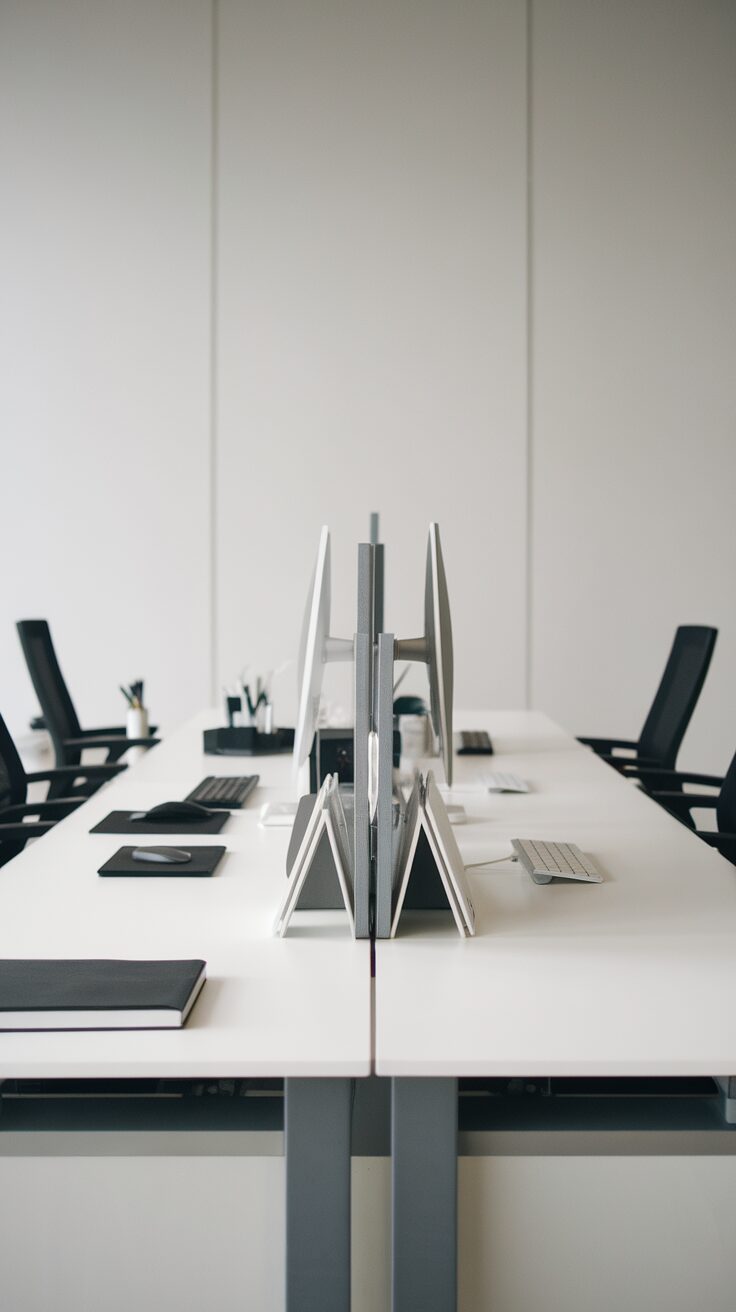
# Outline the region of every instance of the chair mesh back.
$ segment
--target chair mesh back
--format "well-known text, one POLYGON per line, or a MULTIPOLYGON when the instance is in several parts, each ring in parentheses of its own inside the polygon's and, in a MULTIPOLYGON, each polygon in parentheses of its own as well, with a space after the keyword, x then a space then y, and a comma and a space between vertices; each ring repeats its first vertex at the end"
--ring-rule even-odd
POLYGON ((722 833, 736 834, 736 755, 734 755, 723 782, 716 809, 718 830, 722 833))
POLYGON ((717 635, 717 629, 700 626, 682 626, 677 629, 671 651, 657 692, 642 731, 638 747, 640 756, 654 759, 664 768, 674 769, 678 751, 703 686, 710 662, 717 635))
POLYGON ((10 805, 22 804, 26 800, 27 788, 24 769, 13 740, 1 715, 0 718, 0 808, 10 805))
POLYGON ((70 755, 63 750, 63 740, 80 735, 80 725, 56 657, 48 625, 45 620, 24 620, 17 623, 17 627, 31 679, 54 745, 57 765, 63 765, 70 755))

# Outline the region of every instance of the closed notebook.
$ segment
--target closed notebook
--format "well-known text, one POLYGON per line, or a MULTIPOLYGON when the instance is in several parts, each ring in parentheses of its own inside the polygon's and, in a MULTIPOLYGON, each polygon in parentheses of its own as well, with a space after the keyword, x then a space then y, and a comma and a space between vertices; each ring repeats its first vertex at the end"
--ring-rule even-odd
POLYGON ((200 959, 150 961, 103 959, 1 959, 0 964, 0 1030, 61 1030, 178 1028, 183 1025, 205 981, 206 963, 200 959))
POLYGON ((137 848, 130 846, 123 846, 106 862, 98 870, 99 875, 105 877, 145 877, 149 878, 174 877, 207 877, 212 875, 227 849, 224 845, 205 846, 193 844, 189 846, 183 840, 178 843, 178 848, 191 852, 191 861, 184 863, 145 862, 133 859, 132 854, 137 848))

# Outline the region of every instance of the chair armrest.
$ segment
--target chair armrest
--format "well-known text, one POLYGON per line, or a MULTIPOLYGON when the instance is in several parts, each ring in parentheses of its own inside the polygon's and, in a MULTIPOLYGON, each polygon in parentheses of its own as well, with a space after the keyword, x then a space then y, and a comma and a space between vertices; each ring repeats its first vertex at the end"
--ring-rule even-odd
POLYGON ((72 782, 78 778, 112 778, 128 769, 125 764, 105 763, 58 767, 38 772, 28 773, 25 776, 27 782, 42 782, 66 779, 72 782))
POLYGON ((720 789, 723 783, 723 779, 716 776, 671 770, 660 769, 655 767, 639 766, 636 762, 623 767, 623 772, 640 778, 648 789, 668 790, 675 784, 687 783, 714 787, 720 789))
POLYGON ((36 815, 40 818, 52 818, 61 819, 77 808, 86 798, 78 797, 26 803, 8 806, 0 811, 0 821, 13 821, 27 815, 36 815))
POLYGON ((54 828, 54 822, 50 821, 40 821, 42 822, 0 824, 0 844, 4 841, 24 841, 29 838, 41 836, 54 828))
POLYGON ((611 738, 583 737, 578 737, 577 741, 584 745, 591 747, 596 753, 610 755, 616 749, 628 749, 634 751, 637 749, 639 743, 627 740, 619 740, 611 738))
MULTIPOLYGON (((115 725, 117 726, 104 727, 89 729, 80 729, 79 736, 84 738, 99 737, 117 737, 126 735, 126 729, 125 725, 115 725)), ((150 725, 150 733, 154 735, 158 726, 150 725)))
MULTIPOLYGON (((156 745, 160 740, 151 737, 141 738, 128 738, 125 734, 119 735, 95 737, 91 735, 83 738, 72 738, 63 740, 63 746, 72 749, 113 748, 121 748, 126 751, 128 747, 137 746, 150 747, 156 745)), ((82 773, 85 767, 81 767, 82 773)))
POLYGON ((125 725, 116 725, 90 729, 80 729, 79 736, 85 738, 89 737, 108 736, 108 737, 125 735, 126 731, 125 725))
POLYGON ((657 768, 657 762, 650 758, 645 758, 639 757, 634 759, 621 756, 602 754, 598 754, 601 760, 617 769, 621 773, 631 773, 633 778, 639 767, 650 767, 657 768))
POLYGON ((677 791, 656 791, 649 794, 654 800, 672 812, 685 812, 689 814, 692 809, 712 809, 716 807, 719 801, 719 797, 712 794, 687 794, 677 791))

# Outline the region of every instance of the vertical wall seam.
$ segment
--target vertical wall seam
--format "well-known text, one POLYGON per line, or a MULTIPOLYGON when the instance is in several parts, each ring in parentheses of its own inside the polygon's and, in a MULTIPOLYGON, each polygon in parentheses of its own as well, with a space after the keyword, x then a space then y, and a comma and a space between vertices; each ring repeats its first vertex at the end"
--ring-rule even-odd
POLYGON ((217 704, 218 644, 217 548, 218 479, 218 336, 217 332, 218 288, 218 197, 219 175, 218 165, 219 107, 219 54, 218 49, 219 29, 218 0, 212 0, 210 37, 211 41, 211 82, 210 193, 209 309, 210 323, 209 382, 209 511, 210 596, 209 612, 210 640, 209 644, 210 692, 213 704, 217 704))
POLYGON ((534 354, 533 346, 534 276, 533 247, 533 120, 532 43, 533 0, 527 0, 526 9, 526 274, 526 598, 525 694, 527 709, 532 707, 533 679, 532 671, 533 649, 533 559, 534 535, 533 455, 534 423, 534 389, 533 384, 534 354))

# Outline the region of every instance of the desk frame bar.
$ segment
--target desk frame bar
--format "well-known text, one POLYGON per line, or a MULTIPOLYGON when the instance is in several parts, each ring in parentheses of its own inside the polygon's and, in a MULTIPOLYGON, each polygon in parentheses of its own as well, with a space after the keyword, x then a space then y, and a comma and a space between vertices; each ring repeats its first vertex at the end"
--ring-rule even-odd
POLYGON ((351 1118, 352 1080, 336 1078, 286 1078, 284 1128, 286 1186, 286 1312, 350 1312, 351 1268, 351 1118))
POLYGON ((407 1078, 392 1079, 391 1129, 392 1133, 392 1312, 455 1312, 457 1305, 457 1214, 458 1086, 455 1078, 407 1078))

